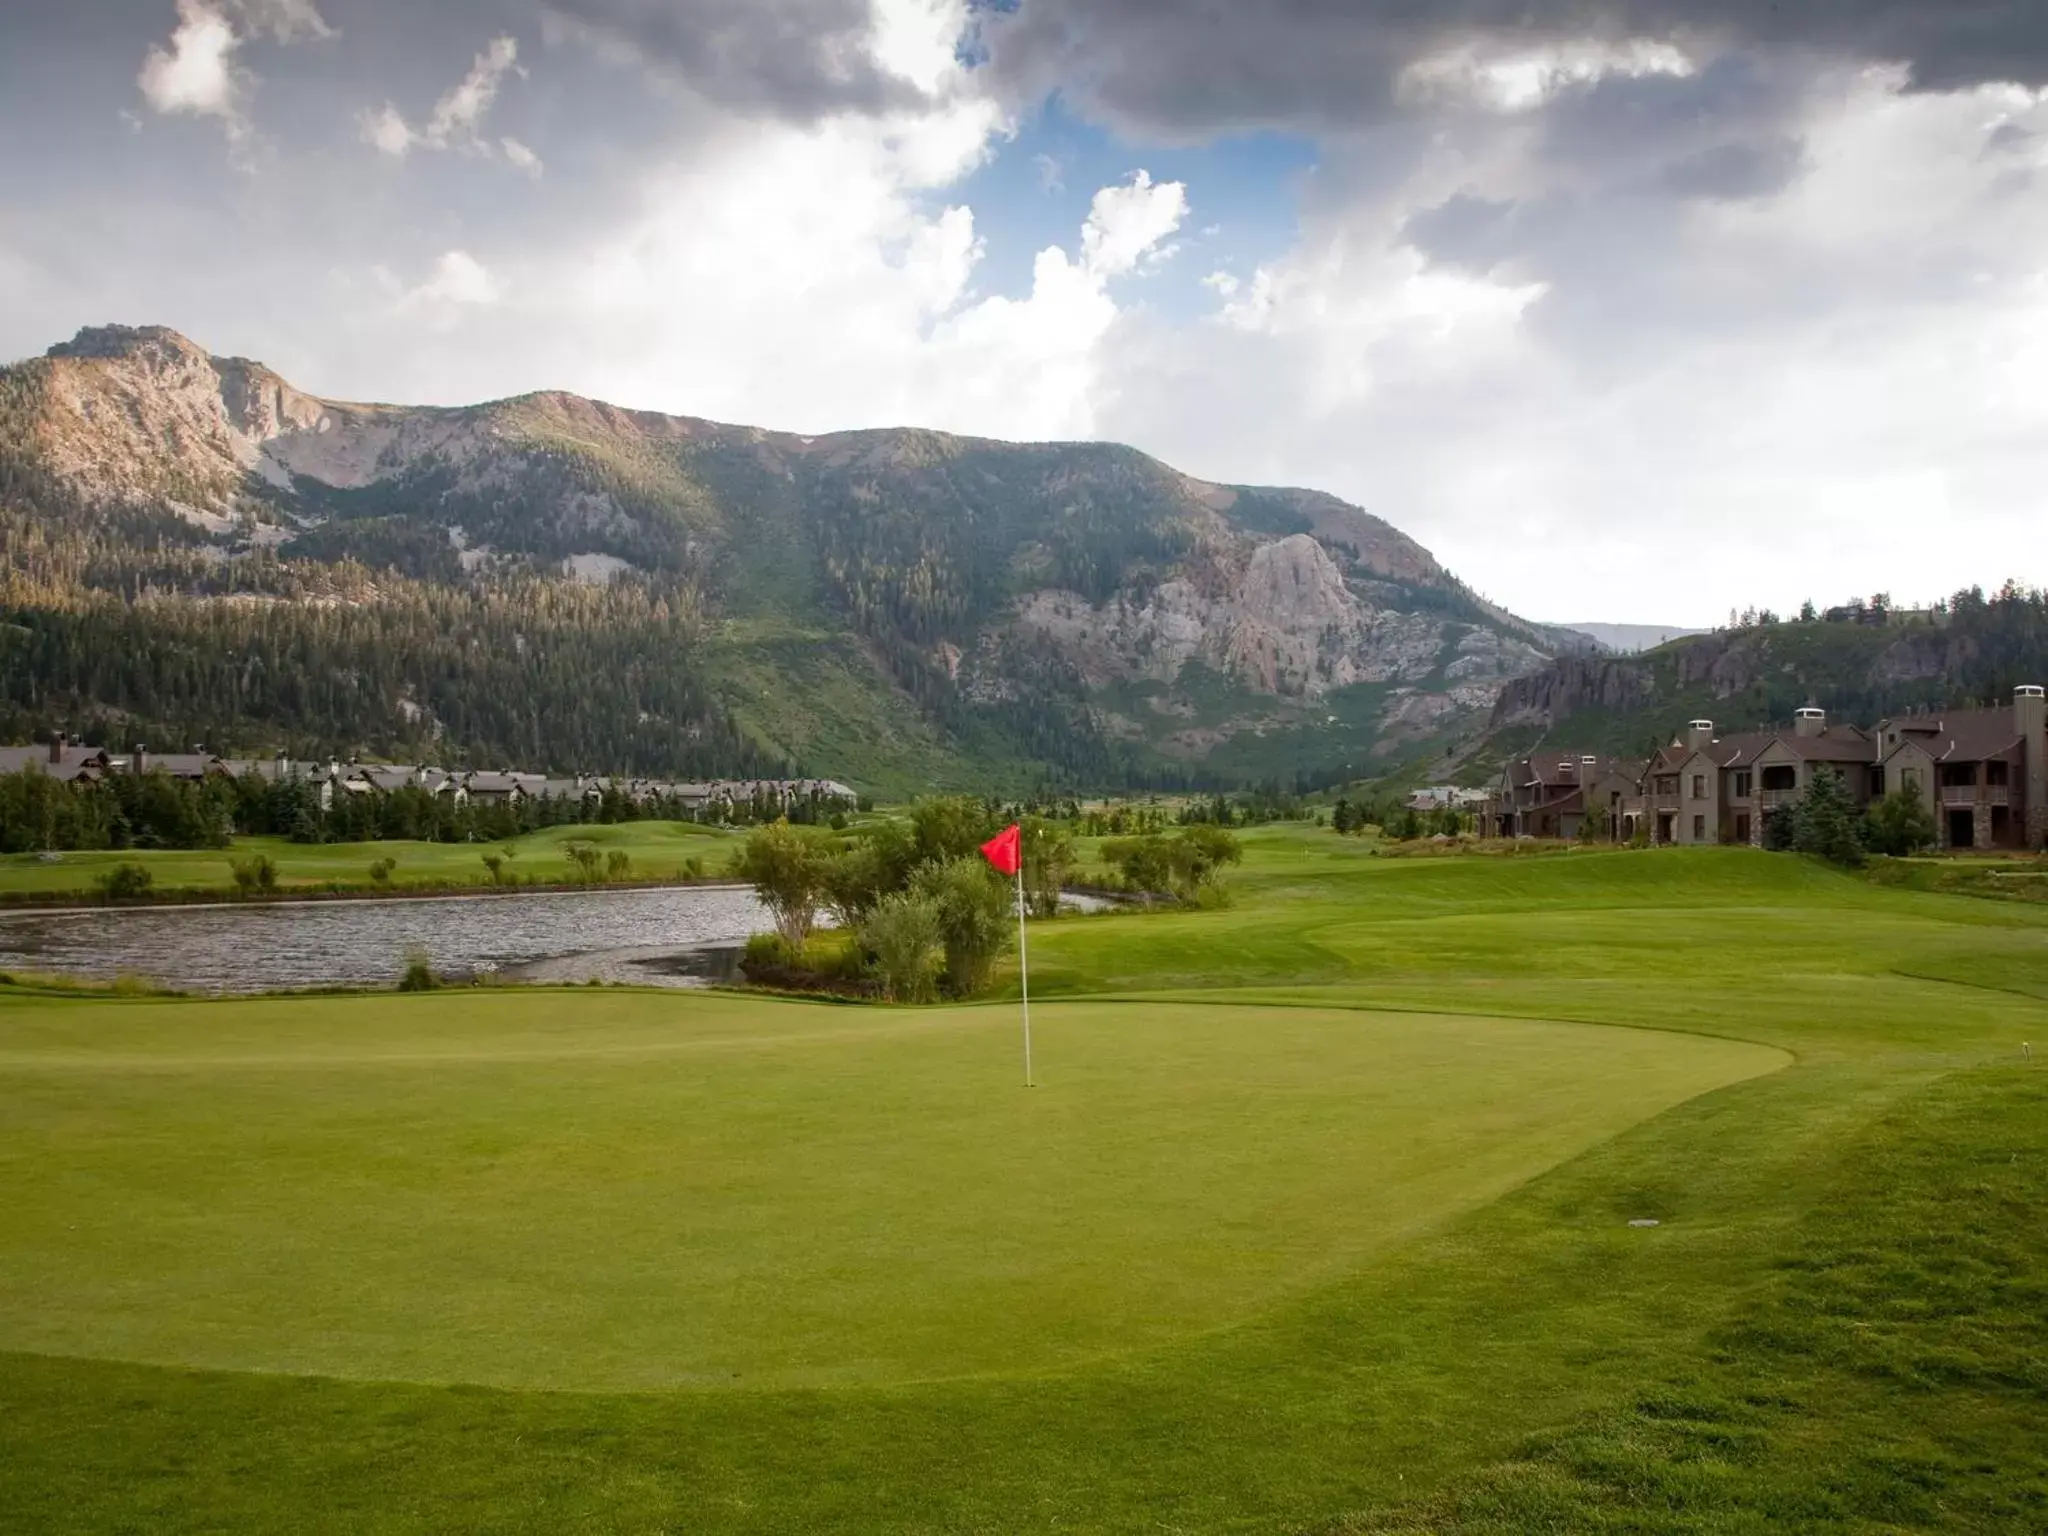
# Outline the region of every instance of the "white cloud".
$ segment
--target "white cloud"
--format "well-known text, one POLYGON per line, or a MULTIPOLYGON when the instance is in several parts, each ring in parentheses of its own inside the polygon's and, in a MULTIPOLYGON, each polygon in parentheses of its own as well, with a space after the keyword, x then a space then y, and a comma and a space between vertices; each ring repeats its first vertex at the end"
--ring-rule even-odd
POLYGON ((441 256, 428 280, 410 292, 408 299, 413 303, 434 306, 492 306, 501 302, 505 294, 504 284, 487 268, 464 250, 450 250, 441 256))
POLYGON ((475 58, 470 72, 437 102, 425 134, 426 141, 437 146, 474 141, 481 121, 493 103, 505 75, 517 67, 517 42, 512 37, 500 36, 475 58))
POLYGON ((233 59, 240 40, 226 16, 202 0, 177 0, 178 23, 167 45, 149 49, 136 81, 147 103, 159 114, 184 113, 218 117, 238 131, 242 125, 240 102, 242 89, 233 59))
POLYGON ((1186 186, 1177 182, 1155 184, 1145 170, 1139 169, 1127 185, 1098 190, 1083 230, 1082 263, 1089 272, 1105 277, 1123 275, 1137 268, 1141 261, 1159 261, 1172 253, 1162 242, 1179 227, 1187 212, 1186 186))
POLYGON ((541 159, 533 150, 517 139, 505 137, 498 142, 508 162, 515 168, 537 178, 543 174, 544 167, 541 159))
POLYGON ((1571 87, 1588 85, 1613 74, 1637 79, 1650 75, 1689 76, 1696 66, 1687 54, 1668 42, 1633 40, 1617 45, 1587 40, 1553 44, 1533 49, 1486 42, 1466 42, 1416 61, 1403 70, 1396 83, 1397 96, 1412 102, 1470 102, 1499 112, 1525 113, 1571 87))
POLYGON ((540 157, 517 139, 501 138, 495 146, 481 135, 481 125, 495 101, 507 73, 526 73, 517 65, 518 46, 515 38, 501 35, 476 56, 469 72, 437 101, 424 127, 413 128, 396 106, 389 102, 358 115, 361 138, 386 155, 402 159, 414 149, 455 150, 486 156, 500 150, 514 167, 535 176, 541 172, 540 157))
POLYGON ((415 136, 400 112, 387 102, 382 108, 362 114, 359 123, 363 139, 386 155, 402 159, 415 143, 415 136))

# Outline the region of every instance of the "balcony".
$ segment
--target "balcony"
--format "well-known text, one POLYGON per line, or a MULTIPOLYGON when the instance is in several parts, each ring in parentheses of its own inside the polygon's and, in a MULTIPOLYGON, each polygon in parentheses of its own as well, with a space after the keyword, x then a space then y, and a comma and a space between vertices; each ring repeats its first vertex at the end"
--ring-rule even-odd
POLYGON ((1979 805, 1992 807, 2009 805, 2009 787, 2004 785, 1979 786, 1969 785, 1943 785, 1938 790, 1942 809, 1971 809, 1979 805))
POLYGON ((1799 798, 1799 791, 1795 789, 1767 789, 1758 791, 1756 798, 1759 808, 1765 812, 1790 806, 1796 803, 1799 798))

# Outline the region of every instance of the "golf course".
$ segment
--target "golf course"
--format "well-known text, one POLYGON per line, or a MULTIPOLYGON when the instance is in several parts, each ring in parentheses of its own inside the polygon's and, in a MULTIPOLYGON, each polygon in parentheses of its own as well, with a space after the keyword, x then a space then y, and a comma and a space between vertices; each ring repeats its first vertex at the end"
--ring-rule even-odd
POLYGON ((1249 831, 1226 906, 1053 919, 1030 933, 1036 1087, 1024 1087, 1013 954, 1006 1000, 919 1008, 631 988, 512 988, 223 1000, 0 988, 0 1531, 1346 1532, 2039 1531, 2048 1515, 2048 905, 1889 888, 1796 856, 1718 848, 1397 857, 1298 823, 1249 831))

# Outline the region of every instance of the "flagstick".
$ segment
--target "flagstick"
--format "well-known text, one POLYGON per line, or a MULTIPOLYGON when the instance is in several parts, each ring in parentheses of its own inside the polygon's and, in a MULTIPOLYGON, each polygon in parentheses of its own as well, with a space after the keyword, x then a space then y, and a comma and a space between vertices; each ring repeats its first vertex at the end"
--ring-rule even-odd
POLYGON ((1028 1088, 1034 1086, 1033 1079, 1028 986, 1028 952, 1026 946, 1026 932, 1022 850, 1020 845, 1017 875, 1017 904, 1019 924, 1020 974, 1022 993, 1023 1041, 1025 1084, 1028 1088))

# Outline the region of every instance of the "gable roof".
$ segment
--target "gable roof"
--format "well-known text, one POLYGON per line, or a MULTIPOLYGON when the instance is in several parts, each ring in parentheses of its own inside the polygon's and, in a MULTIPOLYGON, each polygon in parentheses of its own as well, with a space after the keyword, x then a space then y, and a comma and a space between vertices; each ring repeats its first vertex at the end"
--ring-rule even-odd
POLYGON ((2010 705, 1942 712, 1935 714, 1890 718, 1880 723, 1881 737, 1893 739, 1886 756, 1909 742, 1919 745, 1937 761, 1970 761, 2007 756, 2021 748, 2021 737, 2010 705))

